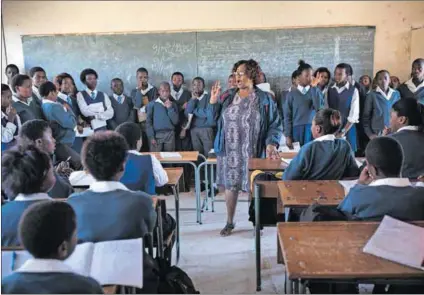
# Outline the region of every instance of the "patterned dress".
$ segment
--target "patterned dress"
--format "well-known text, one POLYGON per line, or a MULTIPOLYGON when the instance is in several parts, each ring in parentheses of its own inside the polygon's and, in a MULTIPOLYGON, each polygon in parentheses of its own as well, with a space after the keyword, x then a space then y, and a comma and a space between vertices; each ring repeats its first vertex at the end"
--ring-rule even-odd
POLYGON ((223 126, 225 141, 225 156, 217 156, 217 185, 223 185, 227 190, 236 191, 248 191, 249 187, 248 166, 248 160, 256 155, 256 148, 258 140, 260 128, 260 123, 259 100, 253 91, 247 98, 241 99, 237 93, 232 103, 227 107, 222 115, 223 117, 223 126))

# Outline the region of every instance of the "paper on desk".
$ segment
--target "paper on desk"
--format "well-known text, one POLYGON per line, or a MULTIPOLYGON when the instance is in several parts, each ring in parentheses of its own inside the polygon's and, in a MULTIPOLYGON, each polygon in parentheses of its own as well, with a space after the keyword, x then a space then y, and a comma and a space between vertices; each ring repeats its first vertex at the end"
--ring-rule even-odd
POLYGON ((288 153, 299 152, 300 150, 300 143, 298 142, 294 142, 293 144, 293 148, 295 149, 289 149, 288 146, 281 146, 279 150, 279 152, 290 152, 288 153))
POLYGON ((415 268, 424 270, 424 228, 403 222, 386 215, 383 219, 373 236, 372 236, 363 249, 363 252, 369 254, 415 268))
POLYGON ((345 195, 347 195, 352 188, 357 184, 358 180, 357 179, 355 180, 343 180, 338 182, 343 186, 345 191, 345 195))
POLYGON ((161 158, 165 159, 170 158, 182 158, 181 154, 177 152, 161 152, 160 154, 161 158))
POLYGON ((289 165, 290 163, 293 159, 289 159, 281 158, 281 162, 282 161, 289 165))
POLYGON ((77 130, 75 133, 77 138, 78 137, 87 137, 91 136, 94 132, 92 128, 88 127, 84 127, 82 133, 79 133, 77 130))
POLYGON ((84 171, 75 171, 70 174, 69 179, 71 186, 90 186, 95 180, 92 175, 87 173, 84 171))
POLYGON ((102 127, 106 126, 106 121, 101 120, 97 119, 92 119, 90 123, 93 130, 95 130, 102 127))

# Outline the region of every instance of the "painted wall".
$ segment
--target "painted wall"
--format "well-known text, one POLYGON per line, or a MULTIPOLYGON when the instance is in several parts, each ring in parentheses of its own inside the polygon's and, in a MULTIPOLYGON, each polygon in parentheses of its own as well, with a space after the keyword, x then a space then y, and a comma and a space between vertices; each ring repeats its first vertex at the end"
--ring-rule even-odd
MULTIPOLYGON (((3 1, 3 21, 7 52, 7 62, 17 64, 22 70, 24 63, 21 39, 21 35, 38 35, 80 33, 178 31, 241 29, 330 26, 351 25, 376 26, 374 70, 385 68, 405 80, 410 72, 412 27, 422 27, 424 23, 424 1, 395 2, 377 1, 359 2, 353 1, 315 2, 291 1, 287 2, 269 1, 243 2, 234 1, 222 2, 218 1, 200 2, 192 2, 188 1, 176 2, 96 1, 76 1, 72 2, 62 1, 3 1)), ((4 73, 4 64, 1 69, 4 73)))
POLYGON ((424 58, 424 28, 420 28, 422 29, 412 30, 411 41, 411 62, 417 58, 424 58))

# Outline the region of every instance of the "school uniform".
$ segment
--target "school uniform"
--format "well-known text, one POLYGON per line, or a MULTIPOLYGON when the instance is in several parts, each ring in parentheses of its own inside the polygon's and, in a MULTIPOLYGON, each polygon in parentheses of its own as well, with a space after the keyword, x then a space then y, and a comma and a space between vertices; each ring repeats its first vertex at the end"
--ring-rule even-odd
POLYGON ((122 183, 129 189, 135 191, 142 191, 152 195, 155 195, 155 187, 160 187, 165 185, 168 181, 168 177, 166 172, 160 163, 154 155, 144 155, 135 150, 129 150, 125 167, 125 171, 120 181, 122 183))
POLYGON ((86 117, 95 117, 89 122, 95 131, 103 130, 107 130, 107 120, 111 120, 114 115, 114 111, 112 107, 111 102, 107 94, 97 90, 92 91, 89 89, 87 89, 77 93, 77 102, 82 115, 86 117))
POLYGON ((338 206, 339 209, 354 218, 372 220, 381 220, 386 214, 394 218, 407 221, 410 220, 424 220, 424 187, 412 187, 408 178, 386 178, 373 181, 370 185, 364 185, 358 184, 352 188, 348 194, 338 206))
POLYGON ((93 278, 84 276, 74 273, 71 267, 67 265, 62 261, 54 259, 29 259, 15 272, 8 276, 2 279, 2 292, 6 294, 103 294, 102 286, 93 278))
POLYGON ((130 95, 133 102, 134 107, 139 110, 140 109, 145 106, 150 102, 156 100, 159 96, 158 89, 154 86, 149 83, 147 88, 143 90, 143 89, 136 88, 132 90, 130 95))
POLYGON ((2 110, 1 117, 1 122, 2 126, 1 131, 1 151, 4 151, 8 149, 13 146, 16 142, 16 138, 18 135, 19 130, 21 126, 21 122, 20 118, 18 114, 16 114, 15 119, 12 123, 8 121, 8 117, 2 110))
POLYGON ((359 169, 357 165, 350 146, 345 140, 335 138, 334 134, 329 134, 320 137, 302 147, 299 152, 289 165, 283 174, 283 180, 337 180, 349 177, 355 177, 359 175, 359 169))
POLYGON ((368 93, 365 103, 364 109, 362 117, 362 121, 366 135, 369 137, 373 135, 381 135, 385 127, 390 127, 390 112, 392 108, 393 104, 400 100, 400 95, 398 91, 390 88, 389 89, 388 93, 385 93, 378 85, 376 89, 368 93))
POLYGON ((183 107, 185 103, 188 103, 191 98, 191 93, 182 87, 177 92, 171 84, 171 95, 175 102, 178 108, 179 116, 179 123, 176 127, 175 131, 177 135, 176 142, 176 151, 192 151, 192 146, 191 142, 190 133, 187 133, 186 137, 182 139, 179 136, 179 135, 186 120, 185 114, 185 110, 183 107))
POLYGON ((74 191, 74 190, 70 183, 68 179, 60 175, 55 171, 54 170, 54 175, 56 179, 55 185, 53 187, 48 193, 49 196, 56 199, 58 198, 61 199, 68 198, 74 191))
POLYGON ((173 102, 171 108, 166 108, 164 102, 159 98, 154 101, 150 102, 147 107, 147 114, 146 129, 149 140, 150 147, 150 151, 154 152, 167 151, 175 151, 175 130, 178 125, 179 121, 179 117, 177 104, 173 102), (154 146, 151 143, 151 139, 155 139, 158 145, 154 146))
POLYGON ((411 79, 402 84, 398 87, 398 91, 399 91, 402 98, 413 98, 417 100, 420 104, 424 105, 424 81, 422 81, 417 87, 412 81, 412 77, 411 79))
POLYGON ((305 87, 298 85, 296 89, 292 87, 290 92, 287 95, 284 110, 284 118, 285 122, 284 125, 285 129, 284 133, 286 137, 292 138, 294 142, 299 142, 301 146, 313 140, 311 130, 312 121, 316 113, 324 104, 323 97, 321 91, 316 87, 307 86, 305 87))
POLYGON ((56 122, 58 128, 57 137, 54 138, 59 142, 71 146, 75 139, 75 132, 74 130, 77 124, 75 114, 70 110, 68 111, 61 103, 52 101, 47 99, 42 99, 42 107, 43 113, 47 121, 52 122, 56 122))
POLYGON ((18 227, 20 219, 26 209, 35 203, 42 201, 48 201, 53 200, 45 193, 38 193, 26 195, 22 194, 18 194, 13 200, 6 203, 1 207, 1 216, 2 224, 1 237, 2 247, 13 246, 17 246, 21 245, 18 235, 18 227))
POLYGON ((17 96, 13 95, 12 97, 13 103, 12 102, 12 107, 16 109, 17 113, 19 116, 22 124, 30 120, 39 119, 45 120, 44 119, 41 108, 38 103, 39 102, 35 102, 34 99, 28 99, 28 102, 21 101, 17 96))
POLYGON ((402 170, 402 177, 411 178, 417 178, 420 176, 424 175, 424 134, 418 126, 407 126, 400 128, 396 133, 389 135, 398 141, 402 147, 404 155, 403 165, 402 170))
POLYGON ((336 84, 331 87, 328 91, 328 106, 333 109, 337 110, 341 113, 342 119, 342 129, 349 121, 352 125, 351 128, 346 134, 346 139, 349 143, 353 151, 356 152, 357 150, 357 138, 356 123, 359 123, 360 109, 360 100, 359 93, 356 87, 352 86, 348 81, 345 85, 339 88, 336 84))
POLYGON ((79 243, 88 242, 95 242, 126 239, 133 239, 142 237, 153 230, 155 224, 156 216, 151 197, 143 192, 129 190, 126 186, 119 182, 113 181, 98 181, 91 184, 89 189, 83 192, 74 194, 69 197, 67 201, 75 211, 78 225, 77 234, 79 243))
POLYGON ((39 119, 45 119, 42 112, 42 97, 39 92, 39 90, 36 86, 32 85, 32 95, 30 103, 34 111, 34 112, 39 119))
POLYGON ((118 96, 114 93, 111 98, 111 103, 114 113, 113 118, 107 121, 108 129, 114 130, 121 124, 125 122, 131 122, 135 123, 136 122, 134 106, 132 101, 129 97, 124 94, 118 96))

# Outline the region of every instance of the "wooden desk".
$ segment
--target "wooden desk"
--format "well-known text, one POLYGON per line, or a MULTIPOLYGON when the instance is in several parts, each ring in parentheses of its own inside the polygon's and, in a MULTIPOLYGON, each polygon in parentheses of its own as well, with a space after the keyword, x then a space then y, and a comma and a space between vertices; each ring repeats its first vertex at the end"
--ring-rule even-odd
MULTIPOLYGON (((402 280, 416 278, 424 279, 424 272, 361 252, 363 248, 378 226, 380 222, 297 222, 295 223, 278 223, 278 235, 286 266, 287 277, 290 281, 288 290, 292 288, 295 279, 299 282, 306 279, 323 280, 357 280, 358 282, 377 283, 379 279, 383 280, 387 279, 402 280)), ((417 225, 424 227, 424 221, 419 221, 417 225)), ((295 286, 295 290, 299 290, 299 286, 295 286)))
POLYGON ((164 169, 166 172, 168 177, 168 181, 166 185, 177 185, 179 181, 183 174, 183 168, 181 167, 177 167, 173 168, 164 168, 164 169))
POLYGON ((282 158, 288 159, 292 159, 299 153, 295 152, 279 152, 279 156, 282 158))
POLYGON ((149 154, 153 155, 162 163, 177 163, 180 161, 184 162, 187 161, 195 162, 197 161, 199 156, 199 152, 197 151, 191 151, 187 152, 177 152, 183 157, 179 158, 163 158, 160 156, 160 152, 156 152, 142 153, 145 154, 149 154))
POLYGON ((248 167, 249 171, 259 170, 266 171, 283 171, 288 167, 287 163, 284 162, 279 159, 273 160, 269 159, 257 158, 250 158, 248 163, 248 167))

